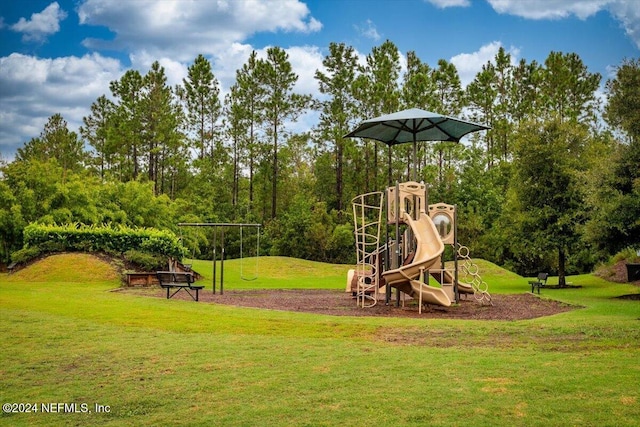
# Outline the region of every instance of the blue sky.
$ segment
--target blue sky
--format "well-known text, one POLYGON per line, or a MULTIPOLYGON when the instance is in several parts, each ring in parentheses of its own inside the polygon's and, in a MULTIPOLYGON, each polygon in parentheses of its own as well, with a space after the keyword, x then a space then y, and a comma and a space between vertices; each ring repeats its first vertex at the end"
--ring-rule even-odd
MULTIPOLYGON (((271 0, 228 0, 224 1, 148 0, 27 0, 3 2, 0 6, 0 157, 12 160, 17 148, 39 134, 50 116, 59 112, 67 121, 71 130, 77 131, 93 102, 101 95, 110 95, 109 82, 120 78, 127 69, 134 68, 145 74, 156 59, 163 65, 171 85, 180 83, 197 54, 204 54, 211 63, 224 93, 233 82, 236 69, 240 68, 253 49, 263 54, 268 46, 276 45, 286 49, 294 69, 299 76, 296 92, 318 94, 313 74, 320 68, 330 42, 343 42, 354 47, 362 58, 387 39, 396 44, 403 55, 412 50, 425 62, 435 67, 439 58, 453 62, 466 85, 487 61, 492 60, 501 45, 511 54, 514 62, 523 59, 542 63, 551 51, 576 52, 591 71, 603 75, 602 85, 624 58, 640 57, 640 0, 271 0)), ((310 113, 296 124, 303 131, 314 125, 316 116, 310 113)))

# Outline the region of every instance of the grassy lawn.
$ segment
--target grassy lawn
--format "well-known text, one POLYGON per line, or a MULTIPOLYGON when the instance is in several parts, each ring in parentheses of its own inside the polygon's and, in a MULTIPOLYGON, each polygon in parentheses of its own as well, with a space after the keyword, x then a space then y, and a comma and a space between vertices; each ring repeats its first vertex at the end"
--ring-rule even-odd
MULTIPOLYGON (((108 264, 84 254, 53 256, 13 275, 0 275, 0 329, 3 335, 0 356, 0 393, 2 403, 40 404, 39 413, 1 413, 0 425, 95 425, 132 426, 180 425, 263 426, 440 426, 640 426, 640 302, 614 298, 639 291, 633 286, 610 283, 590 275, 570 277, 581 289, 543 290, 541 296, 584 307, 554 316, 517 322, 351 317, 339 317, 254 309, 145 297, 112 291, 120 282, 108 264), (42 403, 59 413, 42 413, 42 403), (56 403, 75 403, 79 406, 63 408, 56 403), (103 412, 97 413, 95 404, 104 405, 103 412)), ((346 267, 282 258, 264 258, 259 261, 260 277, 252 282, 240 280, 239 261, 225 261, 225 289, 254 288, 345 288, 346 267)), ((491 293, 523 293, 529 289, 526 279, 479 260, 481 271, 491 293)), ((210 290, 212 262, 196 261, 193 268, 204 274, 210 290)), ((245 275, 253 276, 254 260, 244 260, 245 275)))

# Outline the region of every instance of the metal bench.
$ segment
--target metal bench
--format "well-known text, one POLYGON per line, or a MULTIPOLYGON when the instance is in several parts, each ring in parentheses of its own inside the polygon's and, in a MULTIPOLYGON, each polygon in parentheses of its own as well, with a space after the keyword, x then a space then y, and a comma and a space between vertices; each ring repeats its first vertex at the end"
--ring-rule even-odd
POLYGON ((540 288, 546 286, 547 279, 549 275, 548 273, 538 273, 537 278, 538 279, 527 282, 531 285, 531 292, 534 293, 534 289, 537 288, 538 294, 540 294, 540 288))
POLYGON ((199 301, 199 290, 203 289, 204 285, 194 285, 194 276, 192 272, 157 271, 156 274, 161 287, 167 290, 167 299, 171 298, 181 290, 183 290, 189 294, 194 301, 199 301), (189 291, 195 291, 195 294, 189 291), (176 290, 171 293, 174 288, 176 290))

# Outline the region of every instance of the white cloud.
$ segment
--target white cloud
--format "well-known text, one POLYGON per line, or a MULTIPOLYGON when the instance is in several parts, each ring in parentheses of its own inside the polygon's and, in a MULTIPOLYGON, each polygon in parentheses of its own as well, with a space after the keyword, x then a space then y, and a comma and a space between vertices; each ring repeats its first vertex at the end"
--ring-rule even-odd
POLYGON ((314 78, 316 70, 323 69, 323 56, 318 47, 314 46, 306 46, 302 47, 292 47, 285 50, 289 56, 289 61, 294 71, 299 77, 294 89, 296 93, 319 95, 319 90, 316 79, 314 78))
POLYGON ((636 0, 547 0, 543 1, 537 0, 487 0, 496 12, 514 15, 529 19, 562 19, 574 15, 580 19, 584 20, 603 10, 607 10, 614 18, 618 20, 625 29, 626 33, 640 49, 640 2, 636 0))
POLYGON ((133 2, 116 2, 109 0, 88 0, 78 8, 79 19, 81 24, 105 26, 115 33, 115 40, 85 39, 84 46, 94 49, 110 48, 123 49, 135 52, 143 45, 149 55, 157 57, 170 57, 182 62, 193 60, 197 54, 212 55, 259 32, 291 31, 306 33, 317 31, 322 27, 321 23, 311 16, 308 7, 298 0, 209 1, 179 2, 140 0, 133 2))
POLYGON ((427 0, 428 2, 437 7, 443 9, 449 7, 467 7, 471 5, 470 0, 427 0))
POLYGON ((626 33, 634 42, 640 50, 640 3, 636 0, 619 0, 611 3, 609 9, 613 16, 617 18, 625 29, 626 33))
MULTIPOLYGON (((478 51, 470 53, 461 53, 451 58, 449 61, 455 65, 461 80, 462 86, 465 87, 474 79, 477 74, 487 62, 494 62, 495 57, 502 45, 500 41, 494 41, 486 45, 483 45, 478 51)), ((518 49, 512 47, 506 51, 511 55, 511 60, 512 64, 516 64, 519 53, 518 49)))
POLYGON ((43 40, 49 35, 57 33, 60 29, 60 22, 67 17, 67 13, 60 9, 59 3, 55 2, 49 5, 41 13, 33 13, 30 20, 25 19, 24 17, 20 18, 18 22, 9 27, 16 32, 23 33, 23 41, 39 41, 43 40))
POLYGON ((381 36, 380 36, 374 23, 369 18, 361 25, 354 25, 356 31, 365 37, 376 41, 380 40, 381 36))
POLYGON ((312 17, 311 17, 308 25, 307 32, 316 32, 321 30, 323 26, 323 24, 319 21, 312 17))
POLYGON ((17 147, 40 134, 49 117, 59 112, 68 121, 69 129, 75 131, 82 123, 82 118, 90 113, 90 106, 99 96, 110 93, 109 82, 120 78, 124 71, 119 61, 94 54, 81 57, 68 57, 52 59, 45 59, 15 53, 0 59, 0 101, 0 141, 0 152, 4 154, 14 152, 17 147))
MULTIPOLYGON (((254 49, 251 45, 239 43, 234 43, 220 50, 210 58, 214 74, 221 84, 221 92, 225 94, 227 93, 236 80, 236 71, 240 69, 247 61, 251 53, 254 49)), ((266 57, 266 53, 262 53, 258 52, 260 57, 266 57)))
POLYGON ((603 8, 603 7, 612 0, 547 0, 543 1, 535 0, 487 0, 496 12, 510 14, 530 19, 559 19, 574 15, 581 19, 585 19, 593 15, 603 8))

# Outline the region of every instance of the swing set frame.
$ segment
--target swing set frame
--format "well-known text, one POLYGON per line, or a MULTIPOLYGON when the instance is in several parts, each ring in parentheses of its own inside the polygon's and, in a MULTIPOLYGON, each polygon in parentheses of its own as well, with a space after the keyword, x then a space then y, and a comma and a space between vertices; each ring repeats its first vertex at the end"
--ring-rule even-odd
POLYGON ((252 281, 257 279, 257 275, 259 252, 259 240, 261 224, 247 223, 178 223, 178 227, 211 227, 214 229, 213 242, 212 293, 216 295, 217 277, 217 265, 218 261, 217 248, 218 231, 220 228, 220 245, 221 249, 220 264, 220 294, 222 295, 224 291, 224 270, 225 248, 225 228, 239 227, 241 240, 240 244, 241 272, 240 272, 242 280, 252 281), (242 231, 244 227, 253 227, 257 228, 257 237, 256 266, 256 276, 248 279, 243 277, 242 264, 243 260, 242 231))

